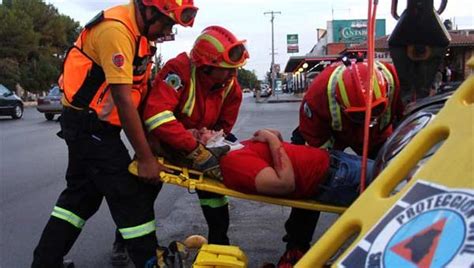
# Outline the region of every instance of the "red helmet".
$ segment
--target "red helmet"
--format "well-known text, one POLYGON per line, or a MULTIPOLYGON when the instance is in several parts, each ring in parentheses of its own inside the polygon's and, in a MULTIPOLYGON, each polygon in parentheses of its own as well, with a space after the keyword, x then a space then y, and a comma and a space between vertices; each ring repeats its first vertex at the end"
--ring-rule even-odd
MULTIPOLYGON (((336 98, 339 104, 348 116, 364 120, 366 108, 366 92, 369 88, 369 81, 367 81, 367 77, 368 67, 367 62, 358 62, 347 65, 342 73, 342 74, 337 77, 336 98)), ((388 85, 381 71, 376 68, 375 71, 375 80, 372 98, 372 117, 378 117, 386 110, 388 103, 387 95, 388 85)))
POLYGON ((245 40, 238 40, 231 32, 224 28, 219 26, 211 26, 206 28, 205 28, 195 42, 190 55, 192 62, 197 66, 208 65, 226 68, 237 68, 245 65, 246 61, 249 57, 249 54, 245 46, 245 40))
POLYGON ((141 0, 144 6, 154 7, 177 23, 183 26, 192 26, 194 22, 194 19, 197 13, 198 8, 193 5, 193 0, 141 0))

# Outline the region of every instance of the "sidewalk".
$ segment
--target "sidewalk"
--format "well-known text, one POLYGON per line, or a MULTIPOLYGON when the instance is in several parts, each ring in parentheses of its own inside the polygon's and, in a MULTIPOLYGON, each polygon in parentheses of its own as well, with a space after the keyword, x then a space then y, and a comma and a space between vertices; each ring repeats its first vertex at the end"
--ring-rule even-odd
POLYGON ((282 94, 276 94, 269 97, 265 100, 261 102, 276 103, 295 102, 301 102, 303 97, 303 94, 301 93, 294 94, 290 93, 286 93, 282 94))
POLYGON ((37 106, 37 102, 35 101, 24 101, 23 103, 24 107, 35 107, 37 106))

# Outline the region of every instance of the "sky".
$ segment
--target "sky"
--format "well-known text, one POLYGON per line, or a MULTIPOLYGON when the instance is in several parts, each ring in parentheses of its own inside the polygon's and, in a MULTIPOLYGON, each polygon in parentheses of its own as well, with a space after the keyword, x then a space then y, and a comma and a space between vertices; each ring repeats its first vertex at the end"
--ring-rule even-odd
MULTIPOLYGON (((367 19, 368 0, 361 0, 194 0, 195 4, 199 9, 193 28, 178 27, 176 40, 159 45, 159 50, 162 54, 165 61, 174 57, 184 51, 190 52, 195 39, 204 28, 211 25, 220 25, 230 30, 240 39, 246 39, 250 57, 245 69, 254 70, 259 79, 263 79, 271 64, 271 16, 263 14, 270 11, 281 12, 281 14, 276 14, 274 19, 275 63, 280 65, 283 70, 290 56, 302 56, 309 52, 317 42, 316 32, 318 28, 326 29, 327 21, 334 19, 367 19), (286 34, 299 34, 299 53, 288 54, 286 50, 286 34)), ((43 0, 58 8, 59 12, 69 16, 83 25, 101 10, 119 4, 127 3, 127 0, 43 0)), ((452 19, 459 29, 474 29, 474 0, 449 0, 446 10, 441 14, 441 20, 452 19)), ((393 29, 396 23, 390 13, 391 0, 379 0, 377 11, 377 19, 386 19, 386 33, 389 34, 393 29)), ((406 6, 406 0, 399 0, 398 14, 402 13, 406 6)), ((434 0, 436 8, 440 5, 441 0, 434 0)))

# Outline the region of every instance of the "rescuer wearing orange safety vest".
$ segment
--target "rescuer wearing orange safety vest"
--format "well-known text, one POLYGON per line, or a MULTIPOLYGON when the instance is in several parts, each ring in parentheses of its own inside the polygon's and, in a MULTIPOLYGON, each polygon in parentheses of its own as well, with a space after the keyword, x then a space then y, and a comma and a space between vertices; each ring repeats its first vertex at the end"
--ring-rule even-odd
MULTIPOLYGON (((303 139, 300 143, 305 142, 311 146, 343 150, 349 147, 358 154, 362 154, 364 131, 364 125, 366 105, 366 93, 369 83, 367 79, 368 65, 359 58, 356 63, 352 59, 343 58, 342 62, 331 65, 315 78, 304 97, 300 109, 300 120, 298 129, 294 132, 292 140, 296 141, 295 137, 300 134, 303 139)), ((375 62, 375 78, 371 114, 369 158, 374 158, 385 141, 391 134, 393 130, 393 122, 401 118, 403 111, 403 107, 399 94, 399 81, 394 67, 390 64, 375 62)), ((280 260, 279 267, 292 267, 309 247, 320 212, 293 208, 285 226, 287 233, 283 239, 287 244, 287 250, 280 260)))
MULTIPOLYGON (((219 26, 211 26, 204 29, 195 42, 189 56, 185 53, 180 54, 166 63, 155 79, 154 84, 145 104, 143 119, 152 139, 158 140, 166 152, 180 153, 183 159, 188 159, 193 168, 203 171, 207 176, 215 178, 220 176, 220 172, 218 159, 200 143, 196 139, 187 129, 198 129, 207 128, 213 130, 223 130, 225 134, 229 135, 236 121, 242 99, 242 92, 236 76, 238 68, 244 65, 249 55, 243 40, 239 40, 228 30, 219 26)), ((229 244, 227 233, 229 222, 228 202, 226 197, 221 195, 207 192, 198 191, 201 206, 209 228, 209 243, 218 244, 229 244)))
POLYGON ((147 83, 151 68, 151 59, 155 50, 152 42, 160 37, 171 34, 173 25, 177 23, 183 26, 192 26, 197 10, 192 0, 136 0, 127 5, 116 6, 102 12, 86 25, 76 42, 67 53, 59 86, 64 92, 63 102, 64 108, 61 118, 61 131, 59 135, 64 138, 68 146, 69 163, 66 175, 67 188, 61 193, 34 253, 33 267, 63 267, 63 258, 73 245, 86 221, 97 211, 104 197, 107 202, 113 218, 127 244, 131 258, 137 267, 144 267, 145 263, 154 256, 157 245, 153 205, 157 190, 144 182, 157 180, 159 172, 165 168, 157 164, 146 140, 137 109, 147 92, 147 83), (127 150, 120 138, 120 132, 123 128, 134 150, 139 164, 139 175, 143 181, 138 180, 128 172, 128 165, 131 160, 127 150))

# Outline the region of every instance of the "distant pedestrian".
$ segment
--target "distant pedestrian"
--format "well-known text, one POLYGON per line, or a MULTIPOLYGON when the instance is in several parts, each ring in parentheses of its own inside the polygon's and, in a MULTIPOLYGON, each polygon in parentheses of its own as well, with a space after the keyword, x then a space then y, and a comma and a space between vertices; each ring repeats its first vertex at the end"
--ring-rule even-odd
POLYGON ((450 82, 452 78, 452 71, 450 67, 448 66, 446 66, 444 71, 445 75, 445 82, 450 82))
POLYGON ((431 96, 435 95, 438 91, 442 83, 443 79, 443 75, 441 70, 439 69, 436 73, 433 81, 432 86, 430 93, 430 97, 431 96))

